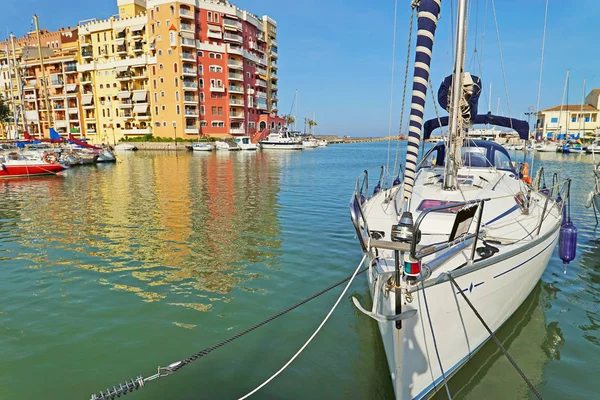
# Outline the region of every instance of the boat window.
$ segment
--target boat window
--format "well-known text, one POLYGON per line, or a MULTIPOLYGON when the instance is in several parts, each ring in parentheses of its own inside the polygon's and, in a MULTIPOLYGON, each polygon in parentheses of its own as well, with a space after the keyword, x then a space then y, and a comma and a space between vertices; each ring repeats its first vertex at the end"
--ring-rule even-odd
POLYGON ((420 165, 420 168, 428 168, 438 166, 443 166, 443 162, 444 158, 442 153, 444 153, 438 145, 429 151, 423 159, 420 165))
POLYGON ((513 168, 511 160, 509 156, 501 152, 495 150, 494 155, 494 165, 497 169, 512 170, 513 168))
POLYGON ((490 167, 491 163, 487 160, 486 155, 487 149, 483 147, 464 147, 461 149, 462 161, 463 165, 468 167, 481 168, 490 167))

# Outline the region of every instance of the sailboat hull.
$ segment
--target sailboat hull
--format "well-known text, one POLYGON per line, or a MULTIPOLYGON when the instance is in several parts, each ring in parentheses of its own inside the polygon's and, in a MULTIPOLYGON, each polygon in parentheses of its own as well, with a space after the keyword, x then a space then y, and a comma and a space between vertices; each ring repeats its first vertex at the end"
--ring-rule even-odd
MULTIPOLYGON (((397 399, 426 399, 443 386, 443 379, 436 352, 428 316, 428 309, 440 359, 446 378, 459 370, 490 337, 488 333, 451 282, 447 281, 425 288, 425 294, 421 286, 412 294, 413 300, 409 307, 419 310, 416 315, 403 321, 401 329, 397 329, 394 322, 378 323, 388 362, 397 399)), ((514 252, 494 261, 495 257, 473 264, 472 271, 456 278, 457 283, 492 330, 496 331, 519 308, 538 282, 552 254, 557 242, 559 224, 525 250, 514 252)), ((382 313, 392 315, 396 313, 394 295, 392 291, 387 299, 382 304, 382 313)), ((371 275, 370 288, 374 296, 374 282, 371 275)))
POLYGON ((35 176, 52 175, 62 171, 66 168, 59 164, 36 164, 25 163, 17 165, 2 164, 2 168, 0 168, 0 179, 14 178, 35 176))

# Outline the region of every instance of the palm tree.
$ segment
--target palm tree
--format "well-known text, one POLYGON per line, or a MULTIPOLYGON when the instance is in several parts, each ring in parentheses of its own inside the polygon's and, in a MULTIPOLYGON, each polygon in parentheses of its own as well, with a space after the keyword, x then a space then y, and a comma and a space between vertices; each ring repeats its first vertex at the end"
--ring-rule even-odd
POLYGON ((312 120, 313 119, 309 119, 308 118, 307 123, 309 127, 310 133, 313 134, 313 128, 317 126, 317 125, 316 121, 312 120))
POLYGON ((291 115, 285 115, 284 118, 285 122, 288 127, 293 124, 295 123, 295 117, 291 115))

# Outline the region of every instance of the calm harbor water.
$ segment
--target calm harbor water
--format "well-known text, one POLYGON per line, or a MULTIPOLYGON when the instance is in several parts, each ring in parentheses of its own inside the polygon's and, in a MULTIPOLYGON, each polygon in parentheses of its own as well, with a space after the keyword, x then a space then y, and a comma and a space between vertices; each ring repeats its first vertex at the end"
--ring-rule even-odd
MULTIPOLYGON (((93 393, 138 375, 149 376, 161 367, 210 346, 351 274, 361 257, 346 207, 357 175, 365 168, 375 172, 386 159, 387 143, 330 146, 303 152, 280 152, 191 154, 153 153, 122 154, 118 164, 73 168, 62 177, 0 181, 0 399, 87 399, 93 393)), ((497 334, 545 399, 596 398, 600 388, 597 376, 600 352, 600 231, 595 230, 593 212, 582 207, 592 185, 591 156, 538 153, 535 166, 573 178, 572 216, 579 229, 578 256, 563 275, 563 265, 555 254, 533 294, 497 334)), ((314 343, 282 374, 254 397, 261 399, 388 399, 394 396, 376 323, 354 310, 349 297, 368 298, 365 276, 360 276, 314 343)), ((170 376, 152 382, 131 397, 142 399, 234 399, 247 393, 282 366, 318 325, 338 295, 340 288, 217 350, 170 376)), ((455 399, 529 399, 526 386, 492 342, 487 344, 449 383, 455 399)))

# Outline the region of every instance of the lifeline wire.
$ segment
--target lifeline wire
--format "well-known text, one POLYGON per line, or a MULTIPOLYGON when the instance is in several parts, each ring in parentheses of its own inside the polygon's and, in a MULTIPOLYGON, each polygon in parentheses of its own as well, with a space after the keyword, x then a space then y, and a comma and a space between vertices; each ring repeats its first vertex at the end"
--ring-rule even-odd
POLYGON ((359 264, 353 275, 349 276, 338 282, 309 297, 253 326, 213 346, 207 348, 183 360, 177 361, 163 368, 158 367, 158 373, 146 378, 139 376, 134 380, 127 381, 123 384, 119 384, 119 387, 113 386, 112 389, 108 388, 98 394, 93 393, 90 400, 112 400, 125 394, 144 387, 145 383, 152 380, 169 375, 177 371, 184 366, 196 360, 254 330, 260 327, 314 299, 339 286, 348 281, 350 282, 338 300, 337 304, 345 293, 352 280, 358 275, 363 273, 368 270, 368 267, 361 269, 360 268, 364 262, 366 254, 359 264))
POLYGON ((275 378, 289 366, 301 353, 310 343, 316 336, 333 313, 342 299, 355 278, 358 274, 367 256, 366 254, 365 254, 351 277, 348 282, 348 283, 327 315, 315 331, 304 344, 290 359, 287 363, 282 366, 279 370, 260 385, 250 392, 242 397, 239 398, 239 400, 243 400, 249 397, 266 385, 275 378))
POLYGON ((496 336, 491 330, 473 305, 458 285, 450 273, 447 273, 446 275, 451 283, 459 292, 465 301, 488 332, 499 348, 504 354, 512 365, 523 379, 538 399, 543 400, 542 397, 514 360, 503 346, 496 336))

